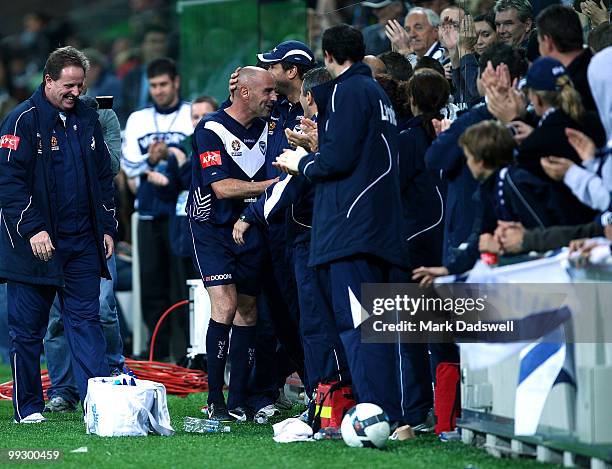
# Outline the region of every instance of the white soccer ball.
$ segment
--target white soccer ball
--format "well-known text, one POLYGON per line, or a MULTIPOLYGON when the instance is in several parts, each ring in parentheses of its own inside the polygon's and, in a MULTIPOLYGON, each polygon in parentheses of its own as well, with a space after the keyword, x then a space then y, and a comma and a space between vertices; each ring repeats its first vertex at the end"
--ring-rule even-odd
POLYGON ((390 434, 390 427, 389 420, 385 412, 377 405, 369 403, 361 403, 350 409, 344 417, 341 426, 341 430, 342 438, 348 446, 357 447, 384 448, 390 434))

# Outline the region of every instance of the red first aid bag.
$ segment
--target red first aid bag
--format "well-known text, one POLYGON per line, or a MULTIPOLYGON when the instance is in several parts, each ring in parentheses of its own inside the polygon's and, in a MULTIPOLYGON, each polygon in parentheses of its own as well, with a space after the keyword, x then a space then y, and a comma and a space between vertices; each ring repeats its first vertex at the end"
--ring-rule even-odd
POLYGON ((436 371, 436 383, 434 393, 435 434, 440 434, 441 432, 454 431, 456 427, 456 418, 460 416, 461 407, 460 394, 460 368, 458 363, 449 363, 443 362, 438 365, 436 371))
POLYGON ((314 432, 318 431, 319 428, 330 427, 340 428, 343 417, 350 409, 356 405, 350 385, 337 381, 326 383, 320 383, 317 387, 315 395, 313 410, 313 416, 309 419, 314 432))

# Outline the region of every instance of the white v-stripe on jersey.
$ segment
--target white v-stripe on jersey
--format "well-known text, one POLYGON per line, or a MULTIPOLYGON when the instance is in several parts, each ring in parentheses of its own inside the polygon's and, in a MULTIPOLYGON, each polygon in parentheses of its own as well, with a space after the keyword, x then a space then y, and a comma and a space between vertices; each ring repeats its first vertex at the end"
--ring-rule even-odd
POLYGON ((201 222, 208 222, 219 225, 234 223, 248 204, 256 198, 218 199, 211 187, 213 183, 228 178, 246 181, 262 181, 266 179, 266 161, 265 157, 267 148, 268 128, 267 122, 257 118, 248 129, 229 116, 223 109, 208 116, 199 123, 194 131, 193 150, 192 180, 187 212, 192 219, 201 222))
POLYGON ((226 128, 223 124, 213 121, 209 121, 205 123, 204 128, 213 131, 221 140, 226 150, 234 161, 250 180, 258 172, 265 163, 265 152, 267 144, 267 122, 258 140, 258 144, 250 148, 241 139, 226 128))

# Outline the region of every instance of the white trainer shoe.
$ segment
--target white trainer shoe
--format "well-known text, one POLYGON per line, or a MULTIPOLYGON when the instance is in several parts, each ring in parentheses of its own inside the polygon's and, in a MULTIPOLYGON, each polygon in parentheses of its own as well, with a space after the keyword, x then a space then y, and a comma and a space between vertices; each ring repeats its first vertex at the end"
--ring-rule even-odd
POLYGON ((48 420, 40 413, 33 413, 20 420, 21 421, 14 420, 15 423, 29 424, 46 422, 44 421, 48 420))

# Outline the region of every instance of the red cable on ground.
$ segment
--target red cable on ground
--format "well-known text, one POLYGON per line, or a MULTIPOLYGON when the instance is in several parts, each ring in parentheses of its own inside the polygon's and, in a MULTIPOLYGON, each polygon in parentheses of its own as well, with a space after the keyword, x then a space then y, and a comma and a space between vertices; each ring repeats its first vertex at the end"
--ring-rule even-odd
POLYGON ((181 300, 173 305, 169 308, 162 314, 157 322, 151 338, 150 348, 149 355, 149 362, 153 361, 155 341, 161 324, 170 313, 181 306, 188 304, 190 300, 181 300))
MULTIPOLYGON (((138 379, 143 379, 158 382, 162 384, 166 387, 167 393, 184 397, 191 393, 196 393, 208 391, 207 374, 200 370, 192 370, 171 364, 153 361, 155 340, 161 324, 170 313, 181 306, 189 303, 189 300, 182 300, 173 305, 164 312, 160 317, 157 323, 152 336, 149 357, 149 361, 138 361, 126 358, 125 363, 134 373, 138 379)), ((0 400, 12 398, 13 381, 0 384, 0 400)), ((46 392, 51 384, 47 370, 42 370, 41 375, 43 390, 46 398, 46 392)))

